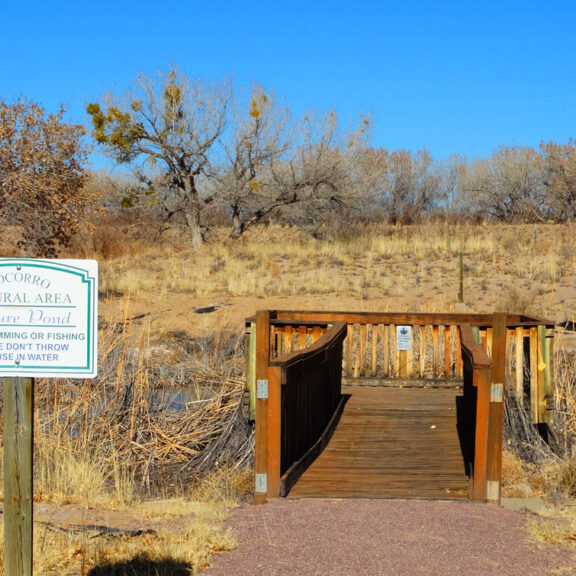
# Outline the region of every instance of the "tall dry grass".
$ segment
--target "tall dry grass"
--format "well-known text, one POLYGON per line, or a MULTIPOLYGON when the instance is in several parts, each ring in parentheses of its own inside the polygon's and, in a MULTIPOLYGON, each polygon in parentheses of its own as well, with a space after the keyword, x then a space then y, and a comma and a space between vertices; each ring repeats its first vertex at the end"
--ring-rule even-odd
POLYGON ((146 324, 136 327, 127 319, 101 328, 99 336, 99 375, 95 380, 38 379, 35 384, 35 435, 34 502, 79 506, 89 518, 94 509, 125 510, 151 521, 156 517, 179 519, 177 528, 154 529, 154 533, 94 534, 92 529, 40 522, 35 525, 35 573, 56 575, 65 573, 100 574, 191 574, 207 563, 210 554, 228 549, 235 544, 229 532, 222 527, 223 514, 228 507, 248 497, 251 487, 252 433, 241 414, 243 389, 242 340, 229 332, 199 339, 180 333, 155 341, 146 324), (161 507, 141 504, 152 497, 165 499, 161 507))
POLYGON ((553 303, 550 294, 570 281, 574 274, 573 228, 569 226, 471 226, 433 223, 419 226, 373 226, 336 233, 327 231, 323 238, 313 237, 298 229, 276 226, 256 228, 237 242, 225 242, 222 237, 193 253, 184 242, 167 240, 144 246, 135 253, 133 243, 125 254, 114 254, 102 262, 100 282, 102 293, 115 298, 129 293, 155 294, 160 297, 173 294, 202 298, 293 296, 322 295, 376 299, 389 298, 414 307, 434 306, 449 309, 457 304, 459 254, 463 254, 465 270, 465 302, 479 312, 515 307, 515 313, 538 306, 541 316, 553 303), (406 286, 414 288, 405 299, 406 286))

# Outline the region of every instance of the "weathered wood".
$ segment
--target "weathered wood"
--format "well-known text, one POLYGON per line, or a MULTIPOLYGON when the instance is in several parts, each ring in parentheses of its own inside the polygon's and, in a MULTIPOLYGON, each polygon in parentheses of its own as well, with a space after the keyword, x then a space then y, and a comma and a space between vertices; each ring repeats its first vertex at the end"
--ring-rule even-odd
MULTIPOLYGON (((267 491, 262 484, 262 479, 266 478, 267 484, 268 466, 268 398, 261 398, 257 395, 255 407, 255 441, 254 470, 256 477, 256 485, 254 499, 255 504, 266 502, 267 491)), ((255 369, 256 387, 259 380, 266 380, 268 376, 268 365, 270 354, 271 331, 270 324, 270 311, 257 311, 256 318, 256 354, 255 369)))
POLYGON ((433 373, 434 377, 439 377, 439 326, 435 324, 432 328, 433 353, 433 373))
POLYGON ((425 373, 426 361, 426 332, 427 330, 426 326, 419 326, 420 339, 419 362, 419 374, 420 378, 424 378, 425 373))
POLYGON ((538 377, 538 330, 536 326, 529 329, 529 356, 530 378, 530 397, 532 418, 535 423, 539 422, 539 400, 538 377))
POLYGON ((450 328, 447 324, 444 328, 444 377, 447 378, 450 376, 451 370, 451 360, 452 362, 451 353, 450 328))
POLYGON ((342 396, 337 408, 321 436, 307 452, 300 459, 293 463, 287 471, 282 475, 280 494, 282 496, 286 496, 294 485, 305 471, 322 452, 331 438, 338 423, 347 400, 347 396, 342 396))
POLYGON ((4 416, 4 571, 5 575, 32 576, 33 564, 33 396, 34 387, 32 378, 5 378, 3 382, 4 416))
POLYGON ((255 418, 256 392, 256 375, 255 371, 256 353, 256 323, 251 321, 248 336, 249 342, 247 364, 247 383, 249 394, 249 417, 252 422, 255 418))
POLYGON ((522 327, 515 327, 515 358, 516 362, 515 371, 515 387, 516 397, 520 399, 524 397, 524 331, 522 327))
POLYGON ((354 327, 352 324, 348 324, 347 328, 346 347, 346 356, 345 375, 352 375, 353 363, 353 347, 354 327))
POLYGON ((471 470, 472 478, 470 496, 470 500, 482 501, 486 500, 487 494, 488 433, 489 429, 489 412, 491 373, 490 360, 484 348, 478 342, 478 333, 469 325, 461 325, 460 330, 460 338, 463 356, 465 389, 464 396, 464 407, 467 421, 474 425, 469 429, 468 442, 473 444, 473 450, 471 456, 471 470))
POLYGON ((504 387, 507 378, 518 392, 519 374, 524 372, 524 352, 528 355, 532 410, 536 422, 547 421, 548 411, 552 406, 550 390, 553 386, 550 381, 548 323, 523 316, 509 316, 503 320, 503 329, 494 327, 495 317, 486 318, 482 315, 469 315, 475 323, 482 347, 475 344, 471 327, 466 328, 467 343, 454 321, 461 322, 467 315, 443 315, 425 314, 273 312, 269 317, 269 371, 266 378, 271 386, 275 380, 282 383, 277 398, 271 388, 267 406, 268 444, 266 448, 266 472, 268 476, 268 496, 277 495, 284 484, 277 471, 280 460, 280 475, 302 458, 321 434, 318 427, 330 418, 335 407, 332 391, 328 394, 330 407, 326 410, 321 396, 324 383, 335 381, 329 372, 344 370, 348 377, 365 380, 367 376, 392 376, 400 388, 410 381, 413 374, 442 383, 464 374, 466 382, 464 400, 466 416, 473 428, 468 436, 474 447, 466 457, 471 475, 470 498, 480 500, 498 500, 499 493, 501 441, 504 387), (341 316, 341 336, 346 338, 343 365, 341 347, 339 363, 332 365, 326 360, 329 347, 322 335, 341 316), (397 325, 412 325, 412 341, 409 351, 397 349, 397 325), (283 385, 295 381, 298 389, 289 413, 285 412, 283 385), (284 436, 284 414, 295 414, 286 419, 291 436, 284 436), (488 354, 500 360, 493 373, 488 354), (279 454, 276 448, 279 437, 282 443, 279 454), (282 371, 280 377, 275 369, 279 367, 282 371), (277 408, 279 397, 281 409, 277 408), (292 441, 298 444, 295 450, 292 441))
POLYGON ((371 328, 371 376, 374 377, 377 375, 378 363, 378 325, 372 323, 371 328))
POLYGON ((491 382, 489 412, 488 454, 487 461, 487 500, 500 504, 500 491, 502 462, 502 453, 504 418, 504 399, 505 399, 507 331, 506 323, 507 319, 505 314, 497 313, 494 317, 492 336, 492 353, 491 382))
POLYGON ((281 465, 281 426, 282 422, 281 401, 282 368, 279 366, 268 366, 267 376, 268 382, 268 442, 267 471, 268 476, 267 483, 267 495, 270 497, 275 497, 279 495, 280 491, 281 465))
POLYGON ((359 376, 366 376, 366 357, 367 335, 367 325, 362 323, 359 327, 360 340, 359 347, 359 376))
POLYGON ((344 393, 350 395, 337 427, 324 451, 302 475, 287 496, 294 498, 307 497, 366 498, 419 498, 466 499, 468 495, 468 480, 460 448, 460 440, 457 430, 457 390, 370 388, 352 386, 343 388, 344 393))
POLYGON ((381 325, 381 330, 383 345, 383 376, 389 376, 390 372, 390 327, 387 325, 381 325))

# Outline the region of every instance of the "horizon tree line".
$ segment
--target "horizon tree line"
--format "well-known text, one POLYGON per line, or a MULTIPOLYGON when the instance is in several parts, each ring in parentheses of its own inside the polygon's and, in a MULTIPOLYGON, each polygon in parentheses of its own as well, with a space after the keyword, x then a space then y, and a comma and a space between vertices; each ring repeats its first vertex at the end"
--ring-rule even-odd
POLYGON ((456 155, 438 162, 425 150, 387 150, 370 146, 373 119, 360 114, 354 125, 343 127, 336 111, 311 111, 297 118, 276 95, 257 84, 248 89, 236 87, 230 79, 212 83, 180 73, 176 67, 154 77, 140 75, 123 95, 107 93, 87 106, 91 137, 117 165, 126 169, 122 174, 87 170, 86 127, 66 123, 63 108, 56 114, 48 114, 41 105, 21 98, 12 105, 0 99, 0 225, 20 227, 20 245, 35 256, 52 256, 69 243, 83 221, 104 209, 117 215, 144 214, 168 226, 184 227, 194 248, 201 247, 214 225, 227 225, 231 239, 240 238, 254 223, 275 221, 317 229, 328 223, 385 221, 394 224, 414 224, 431 217, 497 221, 508 223, 567 222, 576 218, 576 142, 542 142, 538 149, 525 146, 499 146, 490 157, 472 160, 456 155))

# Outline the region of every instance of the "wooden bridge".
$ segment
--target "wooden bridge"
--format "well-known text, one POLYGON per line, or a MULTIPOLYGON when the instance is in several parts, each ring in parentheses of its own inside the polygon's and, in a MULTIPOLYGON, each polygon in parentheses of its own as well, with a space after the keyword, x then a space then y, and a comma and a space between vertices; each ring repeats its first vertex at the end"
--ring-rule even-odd
POLYGON ((397 498, 463 499, 499 502, 505 395, 515 395, 530 410, 535 424, 551 422, 554 396, 551 361, 554 323, 521 315, 351 313, 333 312, 261 311, 247 321, 248 346, 247 373, 251 418, 255 419, 255 503, 274 497, 397 498))

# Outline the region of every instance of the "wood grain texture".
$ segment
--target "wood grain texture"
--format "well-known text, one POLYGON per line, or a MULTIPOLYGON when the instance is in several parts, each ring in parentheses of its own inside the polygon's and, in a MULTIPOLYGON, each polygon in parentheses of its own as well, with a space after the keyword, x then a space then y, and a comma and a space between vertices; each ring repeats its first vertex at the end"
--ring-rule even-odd
POLYGON ((469 483, 461 450, 457 426, 457 398, 462 392, 457 389, 388 388, 351 386, 343 388, 343 393, 350 395, 338 425, 327 447, 302 476, 289 493, 288 498, 316 497, 329 498, 411 498, 434 499, 467 499, 469 483))

